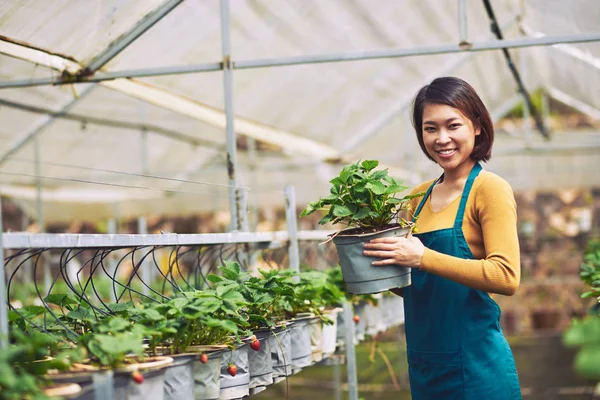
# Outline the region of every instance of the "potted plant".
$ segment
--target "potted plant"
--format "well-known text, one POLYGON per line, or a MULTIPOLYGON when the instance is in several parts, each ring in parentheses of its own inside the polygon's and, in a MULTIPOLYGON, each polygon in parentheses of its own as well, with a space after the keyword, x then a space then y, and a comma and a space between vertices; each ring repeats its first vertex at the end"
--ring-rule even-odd
POLYGON ((379 237, 394 236, 406 236, 413 231, 414 225, 408 220, 401 216, 404 211, 410 213, 409 201, 414 198, 421 197, 423 193, 401 197, 397 197, 398 193, 409 189, 399 181, 388 175, 387 169, 375 170, 379 163, 375 160, 367 160, 343 167, 339 175, 331 180, 330 195, 309 203, 299 216, 303 217, 318 211, 327 211, 326 215, 320 220, 318 224, 344 224, 346 228, 332 236, 339 258, 345 283, 348 291, 355 294, 376 293, 393 288, 400 288, 410 285, 410 269, 395 265, 372 267, 373 258, 363 256, 363 243, 379 237))

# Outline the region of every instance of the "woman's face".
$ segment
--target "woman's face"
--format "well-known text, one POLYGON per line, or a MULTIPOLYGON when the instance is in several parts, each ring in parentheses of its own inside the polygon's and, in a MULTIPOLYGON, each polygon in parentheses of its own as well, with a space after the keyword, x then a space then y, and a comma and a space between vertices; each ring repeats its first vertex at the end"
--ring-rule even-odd
POLYGON ((423 111, 422 128, 423 140, 428 153, 444 171, 449 172, 462 167, 470 169, 474 163, 470 156, 474 148, 475 141, 475 137, 480 134, 480 128, 475 129, 471 120, 464 115, 461 111, 448 105, 434 104, 426 104, 423 111))

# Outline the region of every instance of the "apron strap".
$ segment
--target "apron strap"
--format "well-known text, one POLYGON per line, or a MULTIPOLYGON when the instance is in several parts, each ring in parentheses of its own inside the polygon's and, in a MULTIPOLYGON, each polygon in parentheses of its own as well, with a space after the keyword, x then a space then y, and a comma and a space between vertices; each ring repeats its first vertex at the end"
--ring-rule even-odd
POLYGON ((441 176, 434 181, 428 189, 426 193, 423 197, 417 208, 416 212, 413 215, 412 223, 413 221, 413 224, 420 213, 423 207, 431 193, 433 188, 438 182, 441 178, 441 176))
POLYGON ((475 179, 479 174, 482 168, 479 162, 476 162, 471 171, 468 178, 462 193, 461 200, 457 213, 454 225, 454 228, 462 228, 462 224, 464 217, 465 210, 467 201, 475 179))

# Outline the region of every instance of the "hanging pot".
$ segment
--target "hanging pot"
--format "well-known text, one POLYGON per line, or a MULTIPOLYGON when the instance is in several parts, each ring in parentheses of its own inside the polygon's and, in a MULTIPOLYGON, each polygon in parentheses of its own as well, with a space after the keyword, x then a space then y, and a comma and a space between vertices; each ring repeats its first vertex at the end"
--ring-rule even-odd
POLYGON ((312 357, 311 340, 311 336, 309 324, 311 320, 314 316, 310 313, 299 313, 296 318, 293 319, 294 323, 291 330, 292 363, 292 369, 294 374, 298 372, 303 368, 311 365, 312 357))
POLYGON ((270 343, 271 359, 273 370, 272 376, 275 384, 289 376, 293 374, 292 365, 292 357, 291 332, 293 322, 290 321, 286 324, 281 324, 272 330, 272 334, 269 339, 270 343))
POLYGON ((173 358, 165 356, 146 357, 143 362, 131 363, 114 370, 102 369, 88 364, 74 363, 71 371, 47 375, 55 383, 78 383, 82 388, 82 393, 78 399, 92 399, 97 396, 101 397, 105 395, 117 400, 144 400, 148 398, 163 400, 163 392, 164 376, 167 366, 173 363, 173 358), (137 383, 132 376, 132 371, 139 371, 144 378, 142 383, 137 383))
POLYGON ((373 233, 353 234, 354 228, 344 230, 332 238, 338 254, 344 280, 348 292, 358 294, 379 293, 394 288, 402 288, 410 285, 411 281, 410 268, 402 267, 395 265, 374 267, 371 264, 376 258, 363 255, 364 243, 376 238, 385 237, 406 237, 411 229, 398 226, 373 233))
POLYGON ((186 351, 195 353, 196 356, 193 362, 194 390, 194 398, 197 400, 215 400, 219 399, 220 391, 220 374, 222 353, 227 347, 223 345, 218 345, 214 346, 190 346, 186 351), (206 364, 202 362, 201 357, 203 353, 207 356, 206 364))
POLYGON ((183 353, 185 354, 180 354, 170 355, 174 360, 173 364, 167 367, 165 372, 163 389, 164 395, 164 400, 194 399, 194 361, 199 358, 197 354, 183 353))
POLYGON ((238 399, 249 395, 249 384, 250 378, 248 356, 248 352, 249 346, 246 340, 240 344, 235 344, 233 349, 223 351, 221 362, 220 375, 220 392, 219 399, 223 400, 238 399), (228 370, 230 364, 234 364, 237 370, 234 376, 228 370))
POLYGON ((323 323, 320 317, 312 317, 309 322, 310 339, 311 347, 311 358, 312 362, 316 363, 321 361, 323 357, 322 347, 323 333, 323 323))
POLYGON ((270 339, 272 334, 270 329, 261 329, 253 332, 260 344, 260 347, 258 351, 253 350, 251 344, 248 350, 248 358, 250 375, 249 388, 253 389, 258 387, 271 385, 273 382, 273 366, 271 358, 271 341, 270 339))
POLYGON ((343 310, 340 308, 336 308, 331 310, 326 310, 324 313, 333 323, 330 324, 323 322, 322 327, 322 340, 321 347, 323 358, 326 358, 330 356, 335 353, 336 348, 337 336, 337 330, 338 313, 343 310))

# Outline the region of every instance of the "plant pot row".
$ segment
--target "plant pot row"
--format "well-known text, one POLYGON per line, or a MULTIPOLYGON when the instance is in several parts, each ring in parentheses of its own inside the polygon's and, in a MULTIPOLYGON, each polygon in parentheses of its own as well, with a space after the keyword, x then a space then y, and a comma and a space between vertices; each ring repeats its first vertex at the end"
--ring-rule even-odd
POLYGON ((185 354, 165 355, 146 358, 145 362, 112 371, 104 371, 81 366, 72 372, 52 374, 48 377, 56 384, 80 385, 81 391, 62 396, 67 399, 92 400, 99 398, 111 398, 117 400, 166 400, 197 399, 201 400, 236 399, 257 393, 335 352, 337 322, 335 316, 338 310, 333 310, 330 317, 335 321, 333 325, 323 324, 321 319, 312 315, 300 315, 273 328, 253 332, 261 346, 251 346, 248 339, 229 347, 225 346, 191 346, 185 354))

